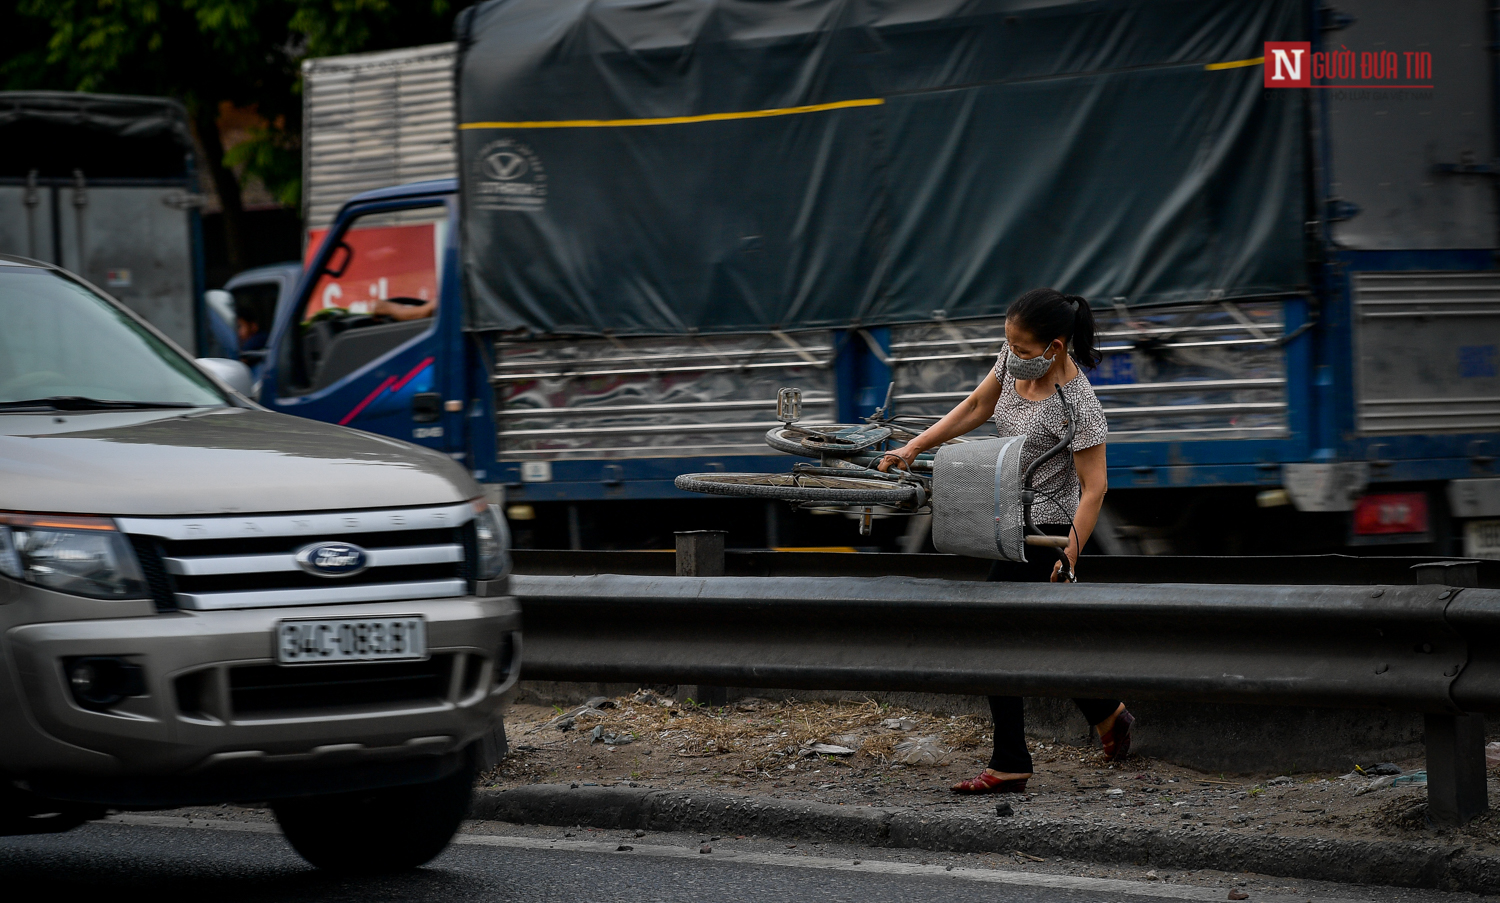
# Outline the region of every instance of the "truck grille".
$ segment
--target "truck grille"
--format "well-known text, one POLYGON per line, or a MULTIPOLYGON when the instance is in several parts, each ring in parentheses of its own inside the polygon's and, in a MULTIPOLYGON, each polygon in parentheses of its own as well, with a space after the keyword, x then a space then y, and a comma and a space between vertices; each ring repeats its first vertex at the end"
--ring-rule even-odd
POLYGON ((474 509, 468 503, 434 508, 215 518, 119 518, 116 523, 129 534, 146 571, 158 608, 206 610, 334 604, 459 596, 470 591, 474 509), (331 577, 308 572, 295 560, 298 550, 323 540, 361 547, 369 555, 366 569, 350 576, 331 577))
POLYGON ((448 695, 454 663, 452 654, 436 655, 426 661, 354 663, 300 666, 292 668, 275 665, 248 665, 229 669, 230 703, 235 717, 401 703, 442 703, 448 695))

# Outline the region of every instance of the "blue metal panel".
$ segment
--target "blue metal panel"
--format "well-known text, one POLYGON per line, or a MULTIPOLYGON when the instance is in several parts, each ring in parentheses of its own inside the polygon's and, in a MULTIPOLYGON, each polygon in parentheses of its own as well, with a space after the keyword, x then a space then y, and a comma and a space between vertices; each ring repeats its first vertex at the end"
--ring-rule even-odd
POLYGON ((836 421, 846 423, 858 420, 856 403, 860 381, 860 360, 866 353, 863 343, 855 330, 840 330, 834 332, 835 357, 834 361, 836 398, 835 403, 836 421))
POLYGON ((1336 257, 1349 271, 1479 271, 1493 269, 1496 265, 1495 252, 1489 249, 1444 249, 1440 250, 1397 250, 1359 251, 1341 250, 1336 253, 1336 257))
MULTIPOLYGON (((449 223, 442 255, 438 263, 440 282, 440 297, 437 315, 436 388, 444 401, 466 399, 469 379, 468 358, 465 352, 468 339, 463 329, 462 286, 456 203, 449 201, 449 223)), ((473 470, 476 465, 468 460, 468 446, 466 435, 469 419, 466 415, 467 405, 462 405, 458 411, 451 411, 444 403, 440 417, 443 432, 441 444, 433 445, 442 449, 473 470)))
MULTIPOLYGON (((1251 486, 1274 487, 1281 485, 1281 467, 1279 463, 1262 462, 1242 464, 1202 464, 1191 466, 1111 466, 1108 470, 1108 481, 1110 489, 1137 488, 1180 488, 1214 486, 1251 486)), ((1255 440, 1226 440, 1230 442, 1255 440)))
POLYGON ((839 422, 850 423, 861 421, 873 414, 882 404, 891 380, 891 369, 882 356, 888 357, 890 345, 890 329, 886 327, 842 330, 835 333, 836 354, 835 361, 837 418, 839 422), (882 350, 878 356, 870 347, 870 339, 882 350))
MULTIPOLYGON (((467 462, 476 480, 483 482, 503 482, 497 463, 498 449, 496 431, 495 395, 489 377, 494 371, 493 363, 489 359, 489 346, 476 336, 465 335, 463 359, 467 384, 464 395, 465 407, 463 414, 465 421, 464 434, 467 450, 467 462)), ((511 479, 519 479, 517 466, 516 476, 511 479)))
POLYGON ((737 456, 558 461, 552 463, 552 481, 521 483, 521 466, 517 463, 504 463, 497 466, 492 476, 494 481, 506 484, 508 500, 521 501, 639 498, 705 498, 701 495, 677 490, 672 482, 679 474, 693 472, 783 472, 789 469, 794 459, 788 456, 773 455, 769 456, 737 456))
POLYGON ((854 420, 861 420, 872 415, 883 403, 893 374, 888 364, 890 345, 890 329, 886 327, 866 329, 866 333, 882 351, 878 354, 865 343, 860 363, 858 384, 854 401, 854 420))
POLYGON ((1316 324, 1313 318, 1314 305, 1306 298, 1293 298, 1285 301, 1285 349, 1287 421, 1291 436, 1287 452, 1292 459, 1305 459, 1309 453, 1313 419, 1315 414, 1313 397, 1314 355, 1316 324))

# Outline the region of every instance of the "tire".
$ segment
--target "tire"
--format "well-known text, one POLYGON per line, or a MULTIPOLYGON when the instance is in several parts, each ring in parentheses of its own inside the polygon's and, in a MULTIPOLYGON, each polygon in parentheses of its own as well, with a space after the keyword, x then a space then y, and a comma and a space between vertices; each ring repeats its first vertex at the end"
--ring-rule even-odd
POLYGON ((286 839, 299 855, 316 867, 333 872, 367 874, 399 872, 417 868, 439 855, 447 846, 468 812, 476 773, 472 755, 465 755, 465 764, 454 773, 436 781, 370 791, 274 801, 272 807, 286 839))
POLYGON ((765 438, 767 445, 780 452, 806 457, 818 458, 826 453, 841 457, 861 452, 878 445, 890 437, 891 429, 884 427, 869 429, 867 424, 833 424, 804 427, 777 426, 767 432, 765 438), (863 433, 858 441, 850 442, 839 433, 849 434, 862 429, 863 433), (826 446, 806 445, 803 440, 825 438, 829 441, 826 446))
MULTIPOLYGON (((783 453, 804 457, 821 458, 824 451, 803 446, 804 434, 789 430, 784 426, 777 426, 765 433, 765 442, 770 448, 783 453)), ((901 424, 885 424, 889 431, 887 440, 892 448, 902 445, 919 435, 922 429, 913 429, 901 424)), ((864 450, 842 453, 829 448, 829 452, 849 460, 878 460, 878 452, 864 450)), ((852 429, 855 425, 838 424, 829 426, 810 428, 821 433, 831 433, 840 430, 852 429)), ((943 445, 974 441, 968 437, 958 437, 947 441, 943 445)), ((932 451, 922 453, 925 458, 932 458, 932 451)))
POLYGON ((856 477, 841 477, 784 473, 701 473, 678 476, 674 482, 679 489, 710 494, 804 502, 817 502, 865 506, 903 506, 917 501, 920 490, 916 485, 856 477))

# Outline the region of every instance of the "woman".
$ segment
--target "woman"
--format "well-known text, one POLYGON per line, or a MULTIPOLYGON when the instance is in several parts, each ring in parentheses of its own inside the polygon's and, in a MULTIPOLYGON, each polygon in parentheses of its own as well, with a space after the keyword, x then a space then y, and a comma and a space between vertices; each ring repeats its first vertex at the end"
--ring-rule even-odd
MULTIPOLYGON (((1075 575, 1079 556, 1096 526, 1107 486, 1105 444, 1107 430, 1102 408, 1079 364, 1092 368, 1100 362, 1092 313, 1086 300, 1043 287, 1023 294, 1008 310, 1005 324, 1006 344, 993 369, 971 395, 937 423, 903 447, 887 454, 878 465, 882 471, 896 464, 909 468, 919 453, 970 432, 992 417, 1001 436, 1025 436, 1021 464, 1023 469, 1064 437, 1064 415, 1055 391, 1060 385, 1073 413, 1076 433, 1070 445, 1071 455, 1059 455, 1039 468, 1032 481, 1039 493, 1032 510, 1033 522, 1045 533, 1070 536, 1065 552, 1075 575)), ((989 697, 994 723, 994 750, 987 770, 951 788, 958 793, 1022 793, 1032 773, 1032 762, 1025 742, 1023 701, 1018 697, 989 697)), ((1074 701, 1100 736, 1108 759, 1123 759, 1130 749, 1132 717, 1119 701, 1078 699, 1074 701)), ((1035 553, 1027 563, 995 562, 989 580, 1063 580, 1061 561, 1035 553)))

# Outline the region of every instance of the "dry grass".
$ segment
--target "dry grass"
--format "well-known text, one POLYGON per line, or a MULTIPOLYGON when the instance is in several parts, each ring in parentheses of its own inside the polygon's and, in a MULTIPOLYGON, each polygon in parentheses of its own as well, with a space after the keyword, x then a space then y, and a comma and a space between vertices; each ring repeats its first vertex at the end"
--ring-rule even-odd
POLYGON ((744 760, 746 768, 762 770, 790 762, 804 754, 804 745, 818 742, 855 748, 854 757, 824 756, 829 764, 852 764, 850 760, 889 761, 898 742, 916 737, 937 736, 949 750, 972 750, 989 743, 989 719, 975 715, 945 716, 881 704, 871 700, 835 702, 774 701, 746 699, 721 708, 700 707, 661 700, 648 692, 612 700, 613 706, 597 713, 587 712, 577 717, 575 730, 591 731, 597 726, 609 733, 628 734, 685 758, 714 758, 731 754, 744 760), (882 726, 881 721, 900 717, 916 723, 912 730, 904 731, 882 726))

